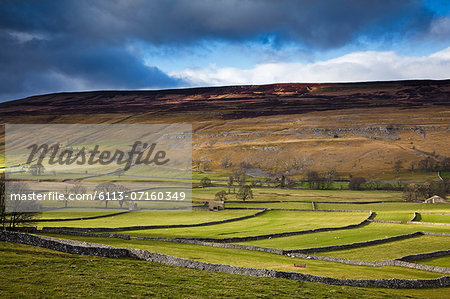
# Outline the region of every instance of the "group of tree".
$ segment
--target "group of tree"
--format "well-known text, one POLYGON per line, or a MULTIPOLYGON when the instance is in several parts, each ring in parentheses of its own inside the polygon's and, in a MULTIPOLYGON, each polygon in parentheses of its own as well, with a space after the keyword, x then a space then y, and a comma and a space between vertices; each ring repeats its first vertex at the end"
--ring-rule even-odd
POLYGON ((450 159, 449 157, 445 157, 434 155, 433 156, 429 156, 417 162, 412 162, 410 166, 410 170, 413 171, 417 170, 422 171, 450 171, 450 159))
POLYGON ((245 201, 249 199, 253 199, 253 193, 251 187, 247 185, 246 185, 239 187, 239 190, 236 195, 236 198, 239 200, 245 201))
POLYGON ((337 174, 335 170, 331 170, 325 173, 326 174, 321 174, 316 171, 308 170, 306 174, 306 181, 308 184, 309 189, 322 190, 332 189, 333 185, 333 183, 335 180, 337 176, 337 174))
MULTIPOLYGON (((401 181, 393 182, 385 182, 377 180, 369 180, 359 185, 359 190, 377 190, 398 191, 403 191, 403 190, 405 186, 401 181)), ((354 185, 356 184, 351 184, 354 185)), ((353 189, 356 190, 358 189, 353 189)))
POLYGON ((125 197, 125 193, 129 191, 129 189, 122 185, 111 183, 113 182, 104 182, 99 184, 98 184, 94 190, 98 194, 97 196, 99 200, 100 198, 100 194, 104 195, 105 206, 107 209, 109 200, 105 200, 108 199, 112 199, 116 198, 119 205, 121 209, 123 207, 123 203, 127 201, 125 197), (120 197, 120 192, 122 195, 122 197, 120 197))
MULTIPOLYGON (((245 185, 239 187, 238 191, 235 196, 237 200, 240 200, 245 201, 249 199, 253 199, 253 192, 251 186, 247 185, 245 185)), ((220 190, 222 191, 218 191, 215 195, 215 200, 220 201, 225 201, 229 198, 226 197, 230 194, 225 191, 226 190, 220 190)))
POLYGON ((437 195, 445 199, 446 195, 450 193, 450 179, 446 179, 442 181, 427 181, 422 184, 413 183, 406 186, 403 193, 403 199, 406 201, 422 201, 435 195, 437 195))
POLYGON ((29 166, 28 171, 31 175, 35 176, 39 176, 45 172, 45 168, 42 164, 38 163, 29 166))
POLYGON ((241 167, 233 171, 233 173, 228 176, 227 182, 226 184, 228 189, 228 193, 231 193, 231 189, 233 188, 233 193, 235 193, 236 186, 240 188, 241 187, 245 185, 246 185, 247 180, 247 176, 246 169, 241 167))
POLYGON ((348 186, 350 190, 362 190, 363 188, 363 184, 366 183, 366 179, 363 177, 355 177, 351 178, 348 186))
POLYGON ((220 190, 222 191, 218 191, 215 195, 215 200, 220 201, 226 201, 227 199, 227 192, 224 190, 220 190))
POLYGON ((201 187, 205 188, 203 187, 208 187, 212 185, 211 180, 207 177, 203 177, 205 178, 202 178, 200 182, 201 186, 201 187))

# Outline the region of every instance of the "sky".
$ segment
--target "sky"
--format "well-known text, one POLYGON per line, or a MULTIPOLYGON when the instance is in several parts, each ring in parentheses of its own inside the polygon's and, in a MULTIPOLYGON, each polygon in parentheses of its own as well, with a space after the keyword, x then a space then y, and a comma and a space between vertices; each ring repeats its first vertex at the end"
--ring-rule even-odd
POLYGON ((34 95, 66 91, 156 89, 286 82, 339 82, 420 79, 450 79, 450 1, 440 0, 217 0, 68 0, 41 1, 1 0, 0 5, 0 102, 34 95))

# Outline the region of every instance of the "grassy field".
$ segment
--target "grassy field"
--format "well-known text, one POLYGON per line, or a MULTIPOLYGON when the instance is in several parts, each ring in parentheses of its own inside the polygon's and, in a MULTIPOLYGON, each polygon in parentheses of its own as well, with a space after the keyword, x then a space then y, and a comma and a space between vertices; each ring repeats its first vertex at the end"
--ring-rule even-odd
MULTIPOLYGON (((192 182, 195 188, 203 177, 210 178, 214 187, 192 189, 194 204, 214 200, 217 191, 228 190, 226 184, 229 174, 243 164, 249 170, 248 183, 273 174, 290 173, 293 179, 304 178, 306 168, 324 174, 334 168, 341 179, 362 176, 367 180, 410 181, 439 180, 437 172, 417 172, 418 162, 428 157, 449 157, 449 114, 441 102, 436 106, 420 86, 389 83, 387 87, 380 85, 374 90, 359 85, 356 89, 328 88, 290 95, 256 87, 238 87, 196 94, 173 91, 159 94, 181 105, 185 109, 171 109, 170 103, 162 114, 145 95, 135 94, 98 95, 94 105, 101 105, 103 111, 92 109, 89 93, 40 97, 47 106, 37 105, 39 98, 29 99, 27 104, 5 108, 1 119, 5 123, 193 123, 193 177, 181 177, 180 181, 192 182), (409 94, 412 100, 398 100, 401 93, 409 94), (401 171, 393 171, 398 160, 403 163, 401 171), (136 105, 122 105, 131 97, 136 105), (416 172, 409 171, 412 164, 416 164, 416 172), (410 105, 410 101, 417 101, 417 105, 410 105)), ((343 287, 198 271, 127 259, 111 259, 63 254, 43 249, 0 242, 0 297, 112 297, 172 297, 195 298, 213 297, 254 298, 394 298, 447 298, 450 288, 422 290, 386 290, 343 287)), ((295 271, 339 278, 434 278, 443 274, 398 267, 362 267, 321 261, 296 259, 268 253, 165 242, 143 241, 88 237, 58 236, 125 247, 140 248, 195 260, 240 266, 295 271), (306 262, 306 269, 293 267, 295 261, 306 262)), ((285 201, 281 203, 228 203, 228 207, 311 209, 313 204, 292 201, 317 202, 316 209, 373 210, 376 214, 375 220, 392 220, 406 222, 412 219, 415 212, 450 212, 450 205, 408 203, 358 204, 336 204, 332 202, 402 201, 402 192, 253 188, 254 201, 285 201)), ((354 224, 365 219, 369 213, 341 213, 269 211, 265 214, 251 219, 204 227, 131 231, 132 236, 177 237, 204 237, 221 238, 255 235, 354 224)), ((242 244, 285 249, 298 249, 365 241, 419 231, 450 233, 450 227, 441 225, 372 223, 353 229, 309 234, 247 242, 242 244)), ((138 225, 188 224, 227 219, 256 212, 230 210, 222 212, 152 213, 139 212, 93 220, 43 223, 39 226, 113 227, 138 225)), ((447 237, 424 236, 359 249, 322 253, 354 259, 386 259, 414 253, 449 249, 447 237)), ((105 202, 91 202, 99 210, 91 214, 79 212, 45 213, 42 218, 67 218, 105 214, 118 209, 105 209, 105 202)), ((419 261, 419 263, 450 267, 449 257, 419 261)), ((446 217, 422 214, 422 221, 449 223, 446 217)), ((345 189, 347 183, 338 183, 332 187, 345 189)), ((444 87, 434 87, 448 94, 448 84, 444 87)), ((110 176, 110 179, 123 181, 131 179, 110 176)), ((133 169, 130 174, 141 175, 139 169, 133 169)), ((118 203, 110 203, 107 207, 118 208, 118 203)), ((228 194, 228 200, 235 200, 235 194, 228 194)), ((447 171, 441 177, 450 177, 447 171)), ((0 166, 4 162, 0 155, 0 166)))
POLYGON ((423 222, 442 223, 450 223, 450 215, 442 215, 424 214, 420 214, 420 221, 423 222))
POLYGON ((48 211, 38 214, 37 219, 64 219, 77 218, 90 217, 106 215, 116 213, 127 211, 126 209, 86 209, 69 208, 65 209, 61 209, 50 211, 48 211))
MULTIPOLYGON (((246 267, 259 268, 306 273, 337 278, 364 278, 369 279, 390 278, 420 279, 442 277, 440 273, 397 267, 369 267, 290 257, 268 253, 238 249, 229 249, 171 242, 57 235, 55 237, 100 243, 119 247, 138 248, 192 260, 246 267), (307 268, 294 267, 295 262, 306 262, 307 268)), ((339 210, 370 210, 376 213, 375 220, 398 220, 406 222, 412 219, 415 212, 449 212, 450 206, 445 204, 431 204, 396 202, 369 204, 344 203, 360 201, 398 200, 402 193, 395 192, 332 190, 323 191, 255 188, 253 200, 262 202, 228 202, 225 207, 246 207, 276 209, 312 209, 311 202, 294 202, 298 200, 316 201, 316 209, 339 210), (273 200, 283 202, 265 202, 273 200)), ((241 237, 312 229, 323 227, 338 227, 359 223, 368 217, 369 212, 353 212, 293 211, 267 210, 264 214, 244 220, 201 227, 123 231, 133 237, 139 236, 173 238, 218 238, 241 237)), ((239 244, 281 249, 302 249, 366 241, 420 231, 450 233, 450 226, 435 225, 388 223, 370 223, 357 228, 245 242, 239 244)), ((192 224, 227 219, 254 214, 257 210, 226 210, 222 211, 160 212, 139 211, 98 219, 41 223, 38 226, 107 227, 173 224, 192 224)), ((383 260, 397 258, 405 255, 449 249, 450 239, 446 236, 425 236, 354 249, 317 253, 321 255, 357 260, 383 260)), ((147 282, 135 287, 129 278, 125 280, 133 287, 126 295, 162 295, 165 288, 161 284, 169 286, 174 281, 179 281, 184 286, 193 280, 194 285, 202 281, 207 284, 203 271, 198 279, 182 277, 176 274, 196 271, 146 263, 124 259, 114 260, 91 258, 99 263, 99 268, 109 264, 110 270, 127 265, 138 265, 152 273, 158 273, 156 269, 165 269, 172 278, 164 282, 161 274, 152 274, 147 282), (152 288, 141 287, 143 285, 157 286, 152 288)), ((97 209, 89 214, 80 209, 71 209, 47 212, 41 215, 42 219, 57 218, 67 218, 109 214, 120 209, 97 209)), ((448 289, 429 290, 382 290, 380 296, 442 297, 448 289)), ((212 200, 217 191, 227 189, 222 187, 193 188, 193 197, 199 202, 212 200)), ((301 297, 303 293, 293 293, 294 289, 279 290, 282 284, 290 282, 271 279, 271 285, 276 285, 277 290, 267 291, 267 297, 301 297)), ((11 247, 0 252, 3 256, 14 253, 16 259, 26 260, 29 252, 23 249, 15 251, 11 247)), ((336 287, 312 284, 320 290, 312 297, 340 297, 332 293, 321 293, 336 287)), ((448 266, 448 257, 419 261, 424 264, 448 266)), ((233 291, 224 290, 224 296, 238 297, 249 290, 232 287, 233 291)), ((0 292, 21 292, 14 289, 15 283, 8 280, 8 289, 0 288, 0 292)), ((204 296, 204 291, 196 292, 193 287, 187 291, 188 297, 204 296)), ((85 258, 56 254, 54 262, 69 257, 81 261, 85 258)), ((107 276, 106 270, 99 270, 95 285, 107 276)), ((93 292, 108 292, 115 286, 111 283, 93 292)), ((32 263, 26 270, 37 273, 43 269, 32 263)), ((446 219, 447 215, 435 215, 421 214, 436 220, 446 219)), ((135 277, 135 269, 129 268, 122 277, 135 277)), ((343 295, 353 298, 360 288, 350 288, 350 293, 343 295)), ((35 251, 43 250, 46 259, 51 260, 51 252, 40 249, 29 249, 35 251)), ((69 275, 71 269, 62 269, 62 275, 69 275)), ((213 273, 215 278, 228 276, 224 274, 213 273)), ((60 287, 61 295, 70 292, 60 287)), ((75 271, 84 268, 76 263, 75 271)), ((31 289, 40 290, 35 284, 31 289)), ((118 288, 119 293, 126 289, 118 288)), ((302 286, 310 284, 295 283, 302 286)), ((51 269, 61 269, 55 266, 51 269)), ((376 294, 369 297, 376 298, 376 294)))
POLYGON ((230 207, 241 208, 245 207, 258 208, 279 209, 301 209, 310 210, 314 207, 312 207, 312 203, 294 202, 277 202, 273 203, 271 202, 266 203, 246 202, 229 202, 231 203, 226 203, 226 207, 230 207))
POLYGON ((446 204, 436 204, 414 203, 409 203, 405 202, 399 203, 366 204, 362 205, 350 204, 341 205, 324 203, 317 203, 316 206, 317 209, 348 209, 350 210, 365 209, 374 211, 376 214, 375 220, 393 220, 406 222, 411 220, 414 216, 414 212, 419 212, 423 211, 428 212, 450 212, 450 205, 446 204))
MULTIPOLYGON (((134 226, 156 225, 179 224, 191 224, 215 221, 240 217, 253 214, 257 212, 253 210, 224 210, 215 212, 205 211, 180 211, 176 212, 152 211, 137 211, 114 216, 96 219, 70 221, 56 222, 43 222, 39 224, 39 227, 51 226, 52 227, 62 226, 71 227, 104 227, 111 228, 115 227, 134 226)), ((64 212, 52 212, 51 216, 65 215, 67 218, 71 218, 72 212, 62 213, 64 212)))
MULTIPOLYGON (((374 201, 397 201, 402 200, 402 192, 371 191, 334 190, 318 190, 296 189, 255 188, 252 188, 254 198, 252 200, 263 201, 324 201, 331 202, 374 201)), ((219 191, 229 189, 226 187, 210 187, 206 188, 199 188, 193 189, 193 200, 205 201, 214 199, 214 194, 219 191)), ((229 200, 235 200, 235 194, 232 193, 228 195, 229 200)))
POLYGON ((446 257, 442 257, 430 259, 426 259, 418 261, 417 262, 417 263, 429 265, 433 266, 437 266, 446 267, 450 268, 450 257, 448 256, 444 256, 446 257))
POLYGON ((416 232, 417 231, 423 231, 445 233, 449 233, 449 227, 441 226, 402 224, 378 223, 372 223, 359 228, 335 231, 327 232, 321 232, 310 234, 254 241, 242 242, 242 244, 281 249, 287 250, 298 249, 303 249, 307 248, 346 244, 366 241, 416 232))
POLYGON ((375 245, 359 248, 318 253, 316 254, 352 260, 386 260, 399 258, 411 254, 424 253, 442 250, 446 250, 450 248, 450 238, 446 236, 437 236, 426 235, 384 244, 375 245))
POLYGON ((165 237, 171 238, 176 237, 220 238, 239 237, 286 232, 305 230, 323 227, 338 227, 361 222, 368 216, 368 213, 319 212, 269 211, 261 215, 253 218, 238 221, 204 227, 182 228, 144 230, 124 232, 134 236, 165 237))
POLYGON ((80 297, 109 297, 113 294, 118 297, 163 297, 184 298, 226 297, 243 298, 271 298, 275 297, 318 298, 386 298, 386 296, 393 298, 409 295, 409 298, 442 298, 450 289, 444 289, 406 290, 387 290, 332 286, 310 283, 302 283, 280 279, 245 277, 245 284, 242 276, 221 273, 198 271, 136 260, 122 259, 113 259, 57 253, 49 250, 30 246, 0 242, 0 275, 2 279, 2 284, 0 288, 0 297, 5 298, 32 297, 51 297, 55 298, 80 297))
POLYGON ((413 279, 426 278, 434 278, 442 276, 443 274, 398 267, 382 267, 378 268, 349 265, 324 261, 308 260, 267 253, 236 249, 229 249, 205 246, 167 242, 140 240, 126 240, 107 238, 68 236, 63 237, 67 239, 79 240, 104 244, 125 248, 137 248, 198 261, 225 264, 244 267, 260 268, 304 273, 341 278, 409 278, 413 279), (294 262, 306 262, 308 267, 304 268, 294 267, 294 262))

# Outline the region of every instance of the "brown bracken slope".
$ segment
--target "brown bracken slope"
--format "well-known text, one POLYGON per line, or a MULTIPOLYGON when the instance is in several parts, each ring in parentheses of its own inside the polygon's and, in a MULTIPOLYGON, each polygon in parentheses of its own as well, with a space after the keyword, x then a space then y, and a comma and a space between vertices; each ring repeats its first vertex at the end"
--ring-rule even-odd
POLYGON ((293 175, 302 175, 307 168, 323 171, 333 168, 344 174, 360 174, 370 177, 384 177, 393 172, 393 165, 398 160, 402 161, 403 176, 410 176, 406 170, 427 156, 438 160, 450 156, 450 80, 404 81, 337 84, 278 84, 182 89, 154 91, 105 91, 61 93, 37 96, 0 104, 0 122, 7 123, 145 123, 177 122, 192 123, 194 131, 194 167, 205 170, 218 171, 229 171, 243 164, 256 174, 266 175, 276 172, 287 172, 293 175))

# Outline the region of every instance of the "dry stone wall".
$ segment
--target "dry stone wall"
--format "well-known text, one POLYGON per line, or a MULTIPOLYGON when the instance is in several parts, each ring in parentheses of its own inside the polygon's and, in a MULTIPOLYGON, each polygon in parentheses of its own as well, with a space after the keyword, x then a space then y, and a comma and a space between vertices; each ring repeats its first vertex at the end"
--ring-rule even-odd
POLYGON ((450 287, 450 276, 445 276, 434 279, 343 279, 319 276, 308 274, 261 269, 237 267, 229 265, 215 264, 190 260, 157 253, 153 253, 145 250, 120 248, 100 244, 75 241, 71 241, 39 236, 17 232, 2 231, 0 234, 0 241, 14 242, 47 248, 58 251, 75 254, 91 255, 114 258, 125 257, 133 258, 170 265, 200 270, 214 271, 251 276, 281 278, 298 281, 317 282, 334 285, 339 285, 363 287, 367 287, 390 288, 394 289, 401 288, 411 288, 413 289, 424 288, 450 287))
POLYGON ((213 225, 225 223, 230 222, 243 220, 258 216, 266 212, 268 210, 259 208, 260 211, 254 214, 223 220, 202 223, 190 224, 166 225, 137 226, 122 227, 112 228, 102 228, 98 227, 92 228, 65 227, 43 227, 42 231, 51 233, 53 231, 63 230, 66 231, 94 232, 113 232, 122 231, 139 230, 154 229, 175 228, 196 227, 213 225))

